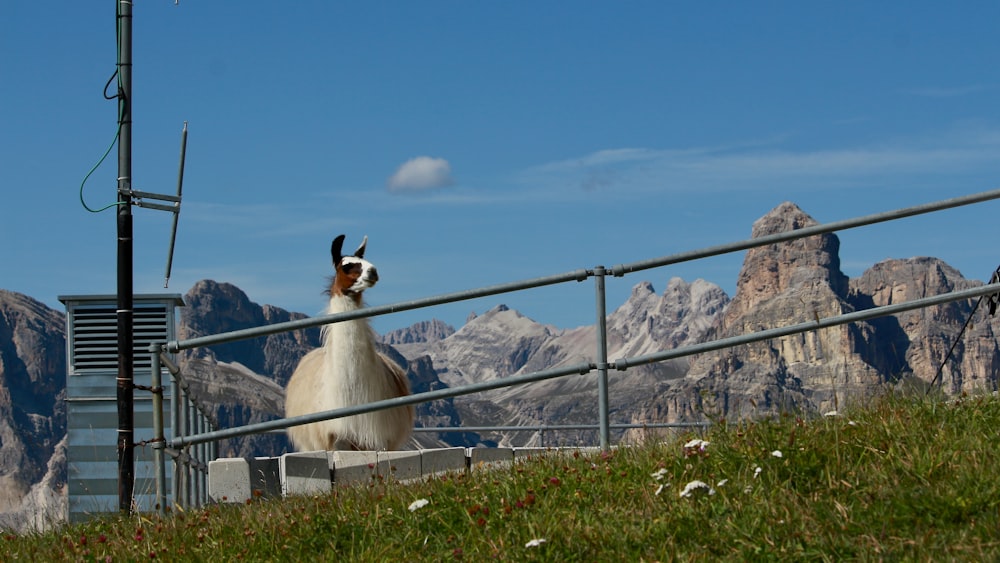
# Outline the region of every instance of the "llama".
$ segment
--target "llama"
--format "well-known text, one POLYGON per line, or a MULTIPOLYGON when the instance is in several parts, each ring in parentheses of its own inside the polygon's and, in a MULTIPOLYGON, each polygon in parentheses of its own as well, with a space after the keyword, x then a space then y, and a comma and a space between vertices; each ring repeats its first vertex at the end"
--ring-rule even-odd
MULTIPOLYGON (((409 386, 406 374, 400 366, 376 350, 373 330, 366 318, 324 325, 322 332, 322 345, 302 358, 287 385, 285 403, 286 418, 408 395, 409 386)), ((290 427, 287 432, 295 448, 302 451, 348 449, 359 450, 376 450, 397 449, 407 441, 414 423, 414 409, 408 405, 358 415, 290 427)), ((345 235, 340 235, 333 240, 331 251, 335 273, 328 291, 330 298, 325 314, 333 314, 356 310, 362 307, 362 292, 378 282, 377 268, 363 258, 367 242, 367 235, 352 256, 341 255, 345 235)))

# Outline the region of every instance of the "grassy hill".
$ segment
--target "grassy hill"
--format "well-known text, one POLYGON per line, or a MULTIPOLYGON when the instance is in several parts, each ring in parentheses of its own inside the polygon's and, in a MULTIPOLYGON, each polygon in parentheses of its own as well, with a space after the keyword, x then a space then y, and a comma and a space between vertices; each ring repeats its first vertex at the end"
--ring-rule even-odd
POLYGON ((608 561, 705 560, 997 560, 1000 556, 1000 402, 995 396, 964 397, 956 401, 887 396, 861 408, 807 420, 789 414, 773 420, 717 425, 702 436, 688 435, 595 454, 567 453, 539 457, 506 469, 436 477, 416 484, 374 483, 367 487, 341 488, 326 496, 267 500, 174 513, 163 519, 148 515, 105 518, 43 534, 4 535, 0 543, 1 560, 329 560, 343 557, 353 561, 413 560, 608 561))

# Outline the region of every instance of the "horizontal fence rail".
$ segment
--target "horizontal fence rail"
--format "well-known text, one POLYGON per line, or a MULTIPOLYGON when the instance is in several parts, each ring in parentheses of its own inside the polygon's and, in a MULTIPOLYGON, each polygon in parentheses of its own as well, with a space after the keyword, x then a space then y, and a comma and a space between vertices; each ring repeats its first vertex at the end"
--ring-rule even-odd
POLYGON ((360 310, 343 313, 324 315, 248 329, 234 331, 185 340, 168 342, 167 348, 170 352, 231 342, 295 330, 311 328, 333 323, 382 315, 511 292, 574 281, 581 282, 593 275, 592 270, 581 269, 569 272, 527 280, 494 285, 486 287, 380 306, 370 306, 360 310))
MULTIPOLYGON (((366 307, 357 311, 320 316, 189 339, 169 341, 165 349, 170 352, 225 343, 356 319, 365 318, 534 288, 574 281, 581 282, 595 275, 595 269, 580 269, 560 274, 501 284, 386 305, 366 307)), ((617 277, 651 268, 675 264, 826 233, 879 223, 992 200, 1000 199, 1000 189, 910 207, 779 233, 672 255, 660 258, 617 265, 608 270, 617 277)))
POLYGON ((642 270, 706 258, 780 242, 784 242, 801 238, 885 222, 889 221, 997 199, 1000 199, 999 189, 910 207, 802 228, 737 242, 708 247, 698 250, 680 253, 660 258, 645 260, 614 266, 611 270, 614 276, 619 277, 642 270))
POLYGON ((890 305, 882 306, 782 327, 765 330, 671 350, 616 360, 613 364, 616 369, 621 370, 640 365, 658 362, 765 340, 807 332, 819 329, 878 318, 916 309, 1000 293, 1000 282, 972 288, 890 305))
MULTIPOLYGON (((598 368, 595 363, 581 363, 569 366, 491 380, 460 387, 442 389, 360 405, 270 421, 196 435, 177 437, 169 443, 171 447, 179 448, 188 445, 235 437, 386 409, 530 383, 570 375, 584 375, 598 368)), ((934 305, 1000 293, 1000 282, 891 305, 883 306, 802 323, 684 347, 668 351, 615 360, 612 364, 617 370, 625 370, 630 367, 693 355, 709 351, 776 338, 859 321, 867 320, 934 305)))
MULTIPOLYGON (((603 431, 606 426, 599 424, 556 424, 554 425, 499 426, 435 427, 417 427, 412 430, 416 433, 456 433, 473 432, 477 433, 500 432, 537 432, 540 437, 540 445, 545 447, 545 433, 550 432, 581 431, 594 430, 603 431)), ((703 431, 711 426, 711 422, 703 421, 701 422, 646 423, 612 423, 607 425, 607 430, 642 430, 665 429, 696 428, 703 431)))
POLYGON ((305 424, 371 412, 401 406, 410 405, 528 383, 571 375, 583 375, 593 370, 593 364, 581 363, 569 366, 487 381, 460 387, 442 389, 379 401, 371 403, 258 423, 236 428, 225 429, 203 434, 176 438, 169 443, 174 447, 182 447, 186 445, 224 439, 305 424))
MULTIPOLYGON (((595 430, 600 428, 600 424, 556 424, 551 425, 505 426, 467 426, 445 427, 417 427, 412 430, 418 433, 439 433, 480 432, 508 432, 586 430, 595 430)), ((615 423, 609 424, 609 428, 616 429, 674 428, 705 428, 711 426, 711 421, 697 422, 655 423, 615 423)))

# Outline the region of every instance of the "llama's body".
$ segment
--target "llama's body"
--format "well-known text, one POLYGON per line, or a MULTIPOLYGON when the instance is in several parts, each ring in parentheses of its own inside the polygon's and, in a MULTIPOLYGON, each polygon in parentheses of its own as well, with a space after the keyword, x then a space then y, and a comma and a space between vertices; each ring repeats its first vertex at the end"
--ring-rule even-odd
MULTIPOLYGON (((373 331, 365 318, 325 325, 323 332, 323 345, 302 358, 286 388, 285 410, 287 418, 408 395, 409 387, 405 372, 391 360, 376 350, 373 331)), ((301 451, 345 449, 378 450, 397 449, 407 441, 413 426, 414 412, 411 405, 287 428, 288 434, 295 448, 301 451)), ((360 292, 377 282, 377 275, 371 267, 371 278, 365 280, 361 271, 355 278, 338 282, 342 275, 342 257, 338 257, 340 245, 335 241, 334 263, 338 273, 331 287, 327 315, 355 310, 361 307, 360 292)), ((364 243, 355 256, 348 259, 359 259, 365 248, 364 243)))

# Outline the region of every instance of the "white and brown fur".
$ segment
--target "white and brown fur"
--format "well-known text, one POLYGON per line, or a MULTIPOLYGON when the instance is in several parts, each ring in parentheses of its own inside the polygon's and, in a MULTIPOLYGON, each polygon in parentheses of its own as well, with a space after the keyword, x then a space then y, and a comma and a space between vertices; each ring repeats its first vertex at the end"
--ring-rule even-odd
MULTIPOLYGON (((406 374, 400 366, 376 350, 373 331, 365 318, 324 325, 322 333, 322 346, 303 357, 286 387, 285 410, 286 418, 409 395, 409 386, 406 374)), ((348 417, 290 427, 287 431, 294 447, 300 451, 348 449, 361 450, 396 450, 408 441, 414 422, 413 406, 404 406, 348 417)), ((339 235, 332 243, 331 252, 335 273, 329 288, 329 301, 325 314, 333 314, 356 310, 362 307, 362 292, 378 282, 377 268, 363 258, 367 236, 352 256, 341 255, 345 235, 339 235)))

